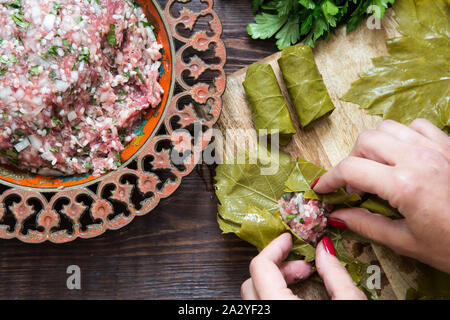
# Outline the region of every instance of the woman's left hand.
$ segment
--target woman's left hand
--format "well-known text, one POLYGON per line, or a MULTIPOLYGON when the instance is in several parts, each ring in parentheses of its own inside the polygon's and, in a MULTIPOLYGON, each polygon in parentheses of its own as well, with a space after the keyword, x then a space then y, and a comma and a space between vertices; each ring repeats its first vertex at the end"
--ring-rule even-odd
MULTIPOLYGON (((284 233, 274 240, 251 261, 250 266, 250 273, 251 277, 244 282, 241 287, 241 294, 243 299, 248 300, 286 300, 299 299, 287 286, 299 280, 308 278, 312 273, 312 268, 310 264, 304 261, 284 261, 291 250, 292 246, 292 237, 290 233, 284 233)), ((316 249, 316 266, 318 273, 323 280, 327 290, 332 299, 341 300, 365 300, 366 296, 354 284, 350 276, 344 267, 335 256, 335 250, 331 241, 328 237, 324 237, 318 245, 316 249)))

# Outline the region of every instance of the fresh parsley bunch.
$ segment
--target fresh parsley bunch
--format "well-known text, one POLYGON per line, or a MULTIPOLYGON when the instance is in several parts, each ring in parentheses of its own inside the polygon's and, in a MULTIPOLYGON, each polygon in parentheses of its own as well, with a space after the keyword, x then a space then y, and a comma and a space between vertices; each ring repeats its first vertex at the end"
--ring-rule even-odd
POLYGON ((373 14, 378 18, 382 18, 389 5, 394 3, 395 0, 273 0, 269 1, 265 0, 252 0, 253 13, 256 14, 255 23, 248 24, 247 29, 250 36, 254 39, 267 39, 274 36, 277 40, 276 44, 280 50, 284 47, 294 44, 301 41, 308 45, 314 47, 315 42, 320 38, 327 38, 334 29, 341 23, 347 23, 347 33, 356 28, 364 19, 368 14, 368 10, 371 5, 373 14))

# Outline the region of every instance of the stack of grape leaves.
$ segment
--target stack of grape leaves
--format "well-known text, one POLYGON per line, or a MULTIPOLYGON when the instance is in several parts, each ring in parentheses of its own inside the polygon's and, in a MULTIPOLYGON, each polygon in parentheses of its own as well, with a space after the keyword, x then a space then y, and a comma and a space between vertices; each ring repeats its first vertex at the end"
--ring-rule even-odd
MULTIPOLYGON (((429 1, 397 0, 393 10, 388 10, 379 29, 370 29, 364 23, 351 33, 346 34, 344 25, 327 41, 321 41, 314 50, 315 59, 336 109, 330 116, 318 121, 305 130, 300 127, 291 104, 277 63, 280 53, 275 54, 261 61, 272 65, 288 104, 297 131, 290 144, 282 148, 294 161, 298 156, 326 169, 335 165, 349 153, 359 134, 366 129, 374 128, 385 118, 391 118, 407 124, 417 117, 425 117, 448 132, 450 117, 448 87, 449 75, 448 58, 449 38, 449 0, 429 1), (345 102, 341 98, 361 105, 345 102)), ((366 264, 379 264, 382 269, 381 290, 376 290, 379 299, 436 298, 449 295, 448 277, 432 272, 426 267, 411 259, 399 256, 387 248, 377 244, 366 244, 357 240, 344 240, 343 244, 348 252, 366 264)), ((256 134, 246 132, 241 129, 254 129, 251 111, 242 86, 246 71, 245 67, 228 77, 222 113, 217 126, 227 137, 224 158, 231 162, 243 149, 250 149, 256 145, 256 134)), ((306 281, 294 286, 294 290, 301 298, 312 299, 328 298, 322 286, 314 281, 306 281)), ((221 201, 219 216, 232 204, 221 201)), ((227 195, 217 190, 218 200, 224 200, 227 195)), ((216 179, 223 180, 219 169, 216 179)), ((285 187, 282 181, 277 188, 285 187)))

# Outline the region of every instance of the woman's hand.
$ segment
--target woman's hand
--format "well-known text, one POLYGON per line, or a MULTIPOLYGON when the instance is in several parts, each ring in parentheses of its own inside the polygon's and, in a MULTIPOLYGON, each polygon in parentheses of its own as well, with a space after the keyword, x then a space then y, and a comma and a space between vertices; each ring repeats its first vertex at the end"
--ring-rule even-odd
POLYGON ((415 258, 445 272, 450 272, 450 137, 426 120, 417 119, 408 127, 393 121, 383 121, 376 130, 370 130, 362 133, 350 155, 335 167, 321 177, 314 187, 317 193, 328 193, 340 187, 346 186, 360 191, 375 194, 386 200, 405 217, 400 220, 394 220, 357 208, 339 210, 331 214, 329 222, 346 226, 357 233, 391 248, 399 254, 415 258))
MULTIPOLYGON (((304 261, 292 261, 284 262, 292 247, 292 237, 290 233, 285 233, 274 240, 251 261, 250 268, 251 277, 242 284, 241 291, 242 298, 248 300, 256 300, 299 299, 287 286, 296 281, 309 277, 312 273, 312 266, 304 261)), ((322 241, 318 244, 316 252, 316 263, 317 271, 324 281, 326 288, 332 299, 361 300, 366 299, 365 294, 355 286, 350 276, 344 267, 335 256, 335 251, 332 242, 328 237, 324 237, 322 241)))

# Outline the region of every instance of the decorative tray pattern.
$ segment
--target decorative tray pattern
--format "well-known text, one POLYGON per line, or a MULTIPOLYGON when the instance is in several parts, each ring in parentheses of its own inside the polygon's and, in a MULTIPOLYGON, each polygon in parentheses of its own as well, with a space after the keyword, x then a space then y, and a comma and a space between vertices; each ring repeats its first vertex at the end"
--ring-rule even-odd
POLYGON ((169 92, 159 111, 146 119, 145 126, 150 125, 140 138, 135 144, 135 149, 121 155, 125 165, 117 170, 98 178, 87 177, 64 179, 59 185, 41 178, 30 177, 1 167, 0 174, 0 238, 8 239, 15 238, 25 242, 36 243, 47 241, 62 243, 72 241, 78 238, 91 238, 102 234, 109 229, 118 229, 128 224, 137 216, 145 215, 155 208, 161 199, 170 196, 179 186, 183 177, 191 173, 198 161, 202 152, 210 143, 212 136, 212 128, 220 114, 222 103, 221 97, 224 91, 226 81, 223 67, 226 60, 225 47, 220 38, 222 31, 221 23, 213 8, 213 0, 200 0, 204 7, 199 13, 193 10, 190 0, 168 0, 163 12, 153 0, 141 1, 145 9, 160 31, 165 34, 167 43, 172 50, 175 45, 177 51, 165 52, 165 64, 172 78, 167 80, 169 92), (203 79, 209 72, 214 80, 209 84, 203 79))

